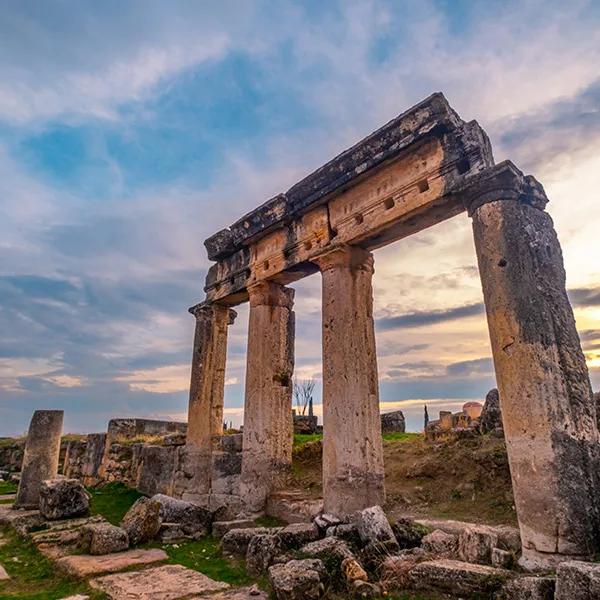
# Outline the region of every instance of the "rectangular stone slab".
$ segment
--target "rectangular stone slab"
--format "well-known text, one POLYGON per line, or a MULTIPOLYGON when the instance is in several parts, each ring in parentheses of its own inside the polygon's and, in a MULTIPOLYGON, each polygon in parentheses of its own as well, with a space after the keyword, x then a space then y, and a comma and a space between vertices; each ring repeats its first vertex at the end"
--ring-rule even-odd
POLYGON ((107 573, 114 573, 133 566, 141 566, 162 561, 168 558, 167 554, 163 550, 157 549, 149 550, 131 550, 124 552, 98 556, 84 555, 67 556, 58 560, 56 564, 61 568, 73 575, 80 578, 107 573))
POLYGON ((91 587, 101 590, 114 600, 120 600, 125 598, 129 600, 177 600, 183 598, 188 598, 193 594, 207 594, 228 589, 229 585, 225 583, 215 581, 203 574, 179 565, 167 565, 140 571, 136 571, 106 576, 90 581, 91 587))

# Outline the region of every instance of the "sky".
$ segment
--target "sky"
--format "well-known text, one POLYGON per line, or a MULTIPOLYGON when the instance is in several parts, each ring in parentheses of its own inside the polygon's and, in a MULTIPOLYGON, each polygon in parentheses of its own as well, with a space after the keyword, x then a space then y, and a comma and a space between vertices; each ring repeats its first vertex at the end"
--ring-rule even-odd
MULTIPOLYGON (((24 433, 35 408, 64 408, 66 432, 102 431, 113 417, 186 418, 194 321, 187 308, 203 299, 203 281, 209 265, 202 240, 285 188, 434 91, 442 91, 464 120, 476 119, 491 136, 496 162, 508 158, 544 183, 564 253, 568 287, 594 387, 600 389, 600 249, 598 241, 600 165, 600 2, 584 1, 351 0, 298 2, 249 0, 211 2, 24 0, 0 5, 0 436, 24 433)), ((469 218, 463 215, 375 252, 374 302, 382 411, 402 407, 412 430, 421 428, 424 402, 434 417, 439 409, 457 409, 465 400, 481 400, 495 383, 469 218)), ((296 374, 299 379, 316 378, 316 408, 320 411, 320 280, 318 274, 296 284, 296 374)), ((242 415, 248 310, 244 305, 230 331, 226 393, 226 418, 239 425, 242 415)))

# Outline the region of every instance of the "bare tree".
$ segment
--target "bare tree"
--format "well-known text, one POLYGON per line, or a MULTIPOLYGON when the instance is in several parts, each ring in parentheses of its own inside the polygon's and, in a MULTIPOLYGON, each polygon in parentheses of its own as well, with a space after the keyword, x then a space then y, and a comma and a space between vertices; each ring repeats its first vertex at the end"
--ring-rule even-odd
POLYGON ((314 379, 310 379, 306 380, 295 380, 293 386, 293 394, 294 400, 298 413, 304 416, 312 396, 316 383, 314 379))

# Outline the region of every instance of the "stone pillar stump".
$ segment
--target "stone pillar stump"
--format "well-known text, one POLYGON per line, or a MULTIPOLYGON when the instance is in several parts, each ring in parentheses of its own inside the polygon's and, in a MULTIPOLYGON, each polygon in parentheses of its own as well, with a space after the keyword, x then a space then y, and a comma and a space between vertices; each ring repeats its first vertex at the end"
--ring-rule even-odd
POLYGON ((294 363, 294 335, 293 290, 272 282, 263 282, 248 288, 250 305, 245 400, 241 484, 241 496, 249 512, 258 512, 264 510, 268 495, 281 485, 291 466, 293 433, 292 414, 292 379, 294 363))
POLYGON ((589 558, 600 550, 598 483, 600 443, 590 381, 573 314, 566 292, 562 253, 551 218, 544 210, 547 200, 540 184, 531 177, 526 177, 511 164, 496 166, 497 177, 474 184, 466 202, 473 220, 473 228, 498 386, 515 500, 523 547, 522 565, 529 569, 550 568, 567 557, 589 558))
POLYGON ((342 247, 329 252, 316 260, 322 274, 323 348, 323 479, 324 511, 336 515, 344 515, 385 501, 383 456, 379 400, 377 363, 372 302, 373 257, 370 252, 355 247, 342 247))
POLYGON ((58 473, 59 458, 63 421, 63 410, 36 410, 30 422, 25 448, 20 481, 14 508, 35 509, 39 507, 40 489, 42 481, 55 478, 58 473))

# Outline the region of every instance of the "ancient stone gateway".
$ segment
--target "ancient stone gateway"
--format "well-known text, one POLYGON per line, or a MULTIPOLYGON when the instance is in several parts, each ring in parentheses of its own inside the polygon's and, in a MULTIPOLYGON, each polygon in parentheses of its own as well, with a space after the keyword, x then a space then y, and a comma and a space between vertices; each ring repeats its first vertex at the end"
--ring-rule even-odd
POLYGON ((547 199, 541 184, 507 161, 495 166, 488 137, 475 121, 463 122, 441 94, 435 94, 393 120, 292 187, 205 241, 209 258, 215 262, 207 274, 205 301, 191 309, 197 320, 189 414, 190 440, 202 456, 210 454, 212 436, 221 433, 226 334, 233 317, 230 307, 249 300, 250 309, 241 496, 251 510, 259 510, 291 461, 291 408, 294 334, 293 291, 287 285, 319 270, 322 275, 323 313, 324 495, 325 511, 340 514, 385 501, 376 355, 372 303, 373 250, 466 211, 472 220, 506 436, 516 505, 522 536, 524 565, 551 565, 567 556, 588 557, 600 550, 598 428, 588 373, 565 288, 565 276, 559 243, 546 207, 547 199))

